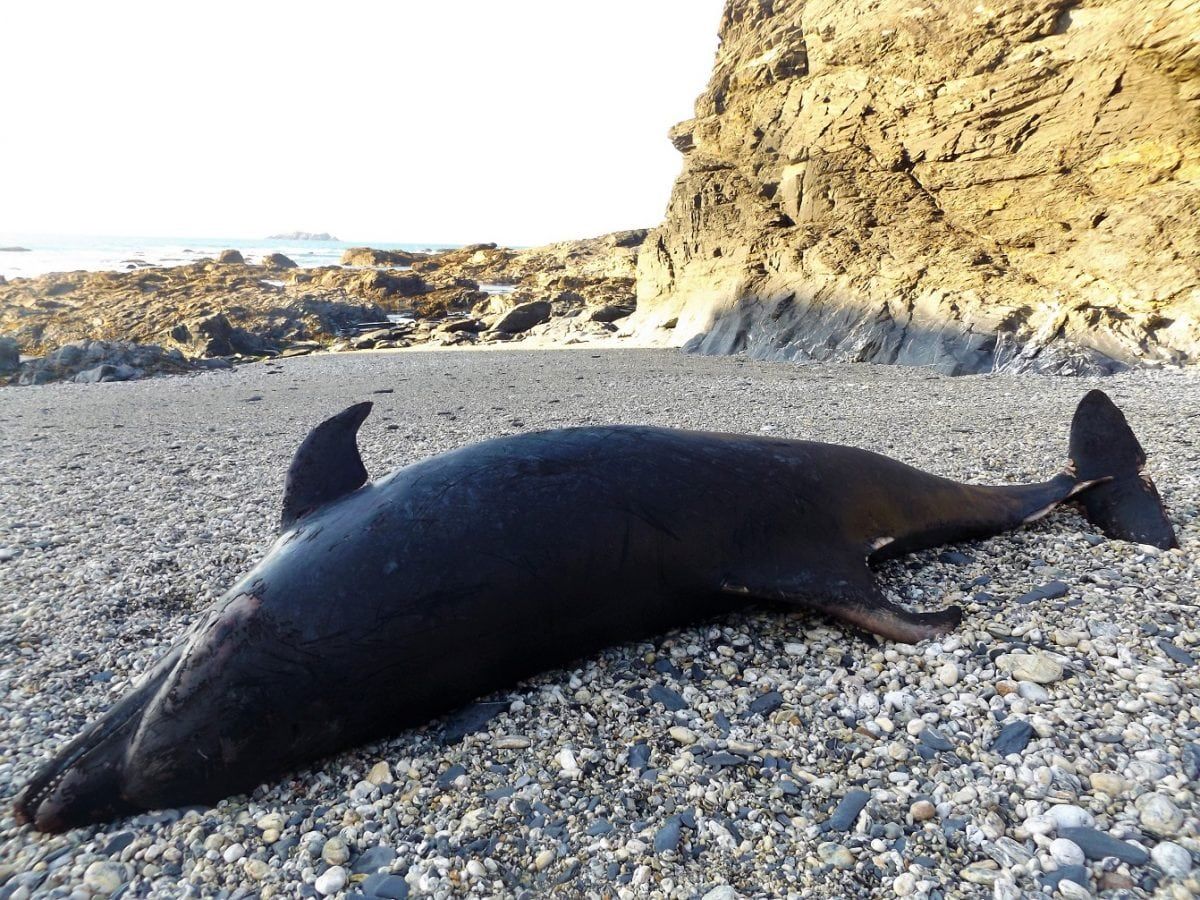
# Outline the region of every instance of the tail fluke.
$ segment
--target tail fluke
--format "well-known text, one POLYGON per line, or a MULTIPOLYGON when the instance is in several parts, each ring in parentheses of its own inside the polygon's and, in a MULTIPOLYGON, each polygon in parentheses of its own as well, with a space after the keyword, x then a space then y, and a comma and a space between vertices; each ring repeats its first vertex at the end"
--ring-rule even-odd
POLYGON ((1075 468, 1075 475, 1081 481, 1102 480, 1097 484, 1080 493, 1077 499, 1084 509, 1086 518, 1109 537, 1168 549, 1178 547, 1178 541, 1153 481, 1144 470, 1146 455, 1121 412, 1104 392, 1092 389, 1081 401, 1074 415, 1071 428, 1069 454, 1075 468))

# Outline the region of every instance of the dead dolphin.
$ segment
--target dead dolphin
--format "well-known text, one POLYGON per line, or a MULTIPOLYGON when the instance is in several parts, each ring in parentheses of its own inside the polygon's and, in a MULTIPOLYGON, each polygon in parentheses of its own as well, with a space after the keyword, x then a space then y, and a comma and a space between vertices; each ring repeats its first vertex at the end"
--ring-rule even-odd
POLYGON ((913 642, 948 631, 961 621, 958 607, 916 614, 887 601, 874 581, 870 562, 947 542, 989 536, 1035 520, 1075 495, 1109 535, 1169 547, 1176 539, 1153 484, 1143 470, 1145 456, 1121 413, 1103 393, 1093 390, 1080 405, 1073 420, 1067 469, 1041 484, 989 487, 955 483, 866 450, 810 442, 643 427, 578 428, 505 437, 432 457, 370 484, 355 439, 371 404, 355 405, 317 427, 302 444, 288 473, 280 536, 266 556, 131 691, 49 762, 15 799, 17 818, 53 832, 146 809, 218 800, 338 750, 394 733, 534 673, 626 641, 763 599, 818 610, 894 640, 913 642))

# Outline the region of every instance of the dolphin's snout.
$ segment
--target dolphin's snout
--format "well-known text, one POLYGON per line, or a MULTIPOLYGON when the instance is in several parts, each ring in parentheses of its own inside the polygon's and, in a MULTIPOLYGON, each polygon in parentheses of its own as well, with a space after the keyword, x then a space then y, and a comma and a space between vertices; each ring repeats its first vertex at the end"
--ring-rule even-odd
POLYGON ((137 688, 117 703, 64 748, 27 783, 14 800, 14 814, 19 823, 32 825, 38 831, 55 833, 137 811, 142 808, 127 799, 125 769, 130 742, 150 701, 167 678, 183 650, 178 646, 159 661, 137 688))
POLYGON ((14 811, 18 822, 32 824, 38 831, 56 833, 96 821, 121 815, 134 809, 121 796, 121 774, 124 740, 108 740, 73 759, 65 753, 52 761, 20 793, 15 800, 14 811))

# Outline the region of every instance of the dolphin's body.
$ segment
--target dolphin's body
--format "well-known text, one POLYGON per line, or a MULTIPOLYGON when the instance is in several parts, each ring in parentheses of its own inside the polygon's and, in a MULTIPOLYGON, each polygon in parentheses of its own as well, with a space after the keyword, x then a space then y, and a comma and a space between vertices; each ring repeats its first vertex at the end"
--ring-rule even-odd
POLYGON ((371 406, 362 403, 321 424, 307 437, 289 471, 281 534, 269 553, 133 689, 34 777, 16 800, 17 817, 52 832, 145 809, 217 800, 335 751, 398 731, 529 675, 622 642, 725 611, 752 599, 817 609, 895 640, 914 642, 956 627, 960 610, 910 613, 883 598, 868 563, 945 542, 992 535, 1034 520, 1079 493, 1091 516, 1109 535, 1172 547, 1176 540, 1153 485, 1141 471, 1145 458, 1119 410, 1094 390, 1075 413, 1068 469, 1040 485, 989 487, 958 484, 864 450, 811 442, 638 427, 568 429, 501 438, 433 457, 369 484, 354 439, 371 406))

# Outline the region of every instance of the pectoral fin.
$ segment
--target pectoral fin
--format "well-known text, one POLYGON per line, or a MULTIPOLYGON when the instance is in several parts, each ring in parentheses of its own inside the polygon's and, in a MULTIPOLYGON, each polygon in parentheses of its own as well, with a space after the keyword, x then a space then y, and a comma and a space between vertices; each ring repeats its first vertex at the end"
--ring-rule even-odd
POLYGON ((912 643, 947 633, 958 626, 962 617, 961 608, 953 606, 931 613, 913 613, 884 598, 865 560, 838 560, 831 558, 823 561, 819 571, 813 571, 811 563, 789 573, 767 567, 730 574, 722 583, 722 591, 764 601, 779 602, 816 610, 894 641, 912 643))

